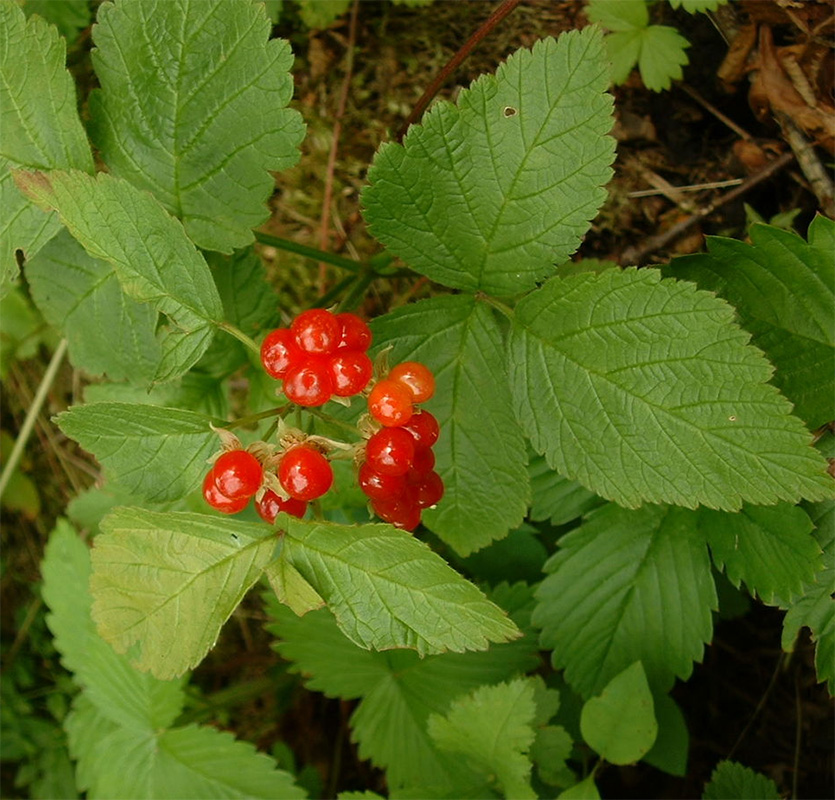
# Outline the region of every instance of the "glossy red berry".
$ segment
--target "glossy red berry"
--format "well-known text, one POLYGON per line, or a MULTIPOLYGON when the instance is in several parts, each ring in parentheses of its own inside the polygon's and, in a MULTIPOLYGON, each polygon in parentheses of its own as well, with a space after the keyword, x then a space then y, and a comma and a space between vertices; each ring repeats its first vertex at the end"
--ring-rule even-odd
POLYGON ((406 491, 407 487, 406 479, 403 475, 395 476, 381 474, 374 471, 367 461, 359 467, 358 484, 366 496, 373 500, 382 500, 402 494, 406 491))
POLYGON ((248 505, 250 497, 246 496, 235 499, 231 499, 221 494, 216 485, 213 470, 210 470, 205 477, 203 482, 202 489, 204 498, 209 505, 221 512, 227 514, 233 514, 243 510, 248 505))
POLYGON ((415 440, 417 448, 430 448, 436 443, 439 437, 440 431, 439 425, 436 418, 429 411, 421 410, 414 413, 407 423, 402 426, 404 430, 410 433, 415 440))
POLYGON ((273 331, 267 335, 261 346, 261 362, 268 374, 277 379, 282 379, 290 367, 301 360, 304 354, 296 345, 288 328, 281 328, 273 331))
POLYGON ((306 502, 292 497, 286 500, 284 500, 272 490, 267 490, 259 501, 256 501, 255 506, 257 512, 262 519, 272 525, 278 513, 282 511, 298 518, 302 518, 306 512, 307 506, 306 502))
POLYGON ((250 453, 244 450, 233 450, 224 453, 216 460, 211 470, 215 483, 220 494, 231 500, 250 497, 256 493, 261 484, 263 476, 263 469, 259 461, 250 453))
POLYGON ((396 427, 382 429, 371 436, 366 445, 366 461, 374 471, 383 475, 397 476, 406 474, 412 465, 415 454, 414 441, 410 434, 396 427))
POLYGON ((301 363, 293 366, 285 373, 283 388, 284 394, 290 401, 302 406, 311 407, 323 405, 330 399, 334 392, 334 385, 328 360, 309 356, 301 363))
POLYGON ((374 387, 368 397, 369 414, 386 427, 396 427, 406 424, 413 415, 412 395, 409 389, 403 385, 391 380, 381 380, 374 387))
POLYGON ((330 359, 330 370, 334 388, 333 394, 342 397, 346 397, 354 395, 364 390, 372 376, 373 368, 371 360, 363 351, 345 349, 337 351, 330 359))
POLYGON ((410 472, 421 476, 427 474, 433 470, 435 465, 435 457, 433 451, 428 448, 416 448, 414 455, 410 472))
POLYGON ((421 476, 418 482, 411 487, 413 497, 420 508, 427 508, 435 505, 444 497, 444 485, 442 480, 436 472, 433 471, 421 476))
POLYGON ((342 336, 342 325, 331 312, 323 309, 310 309, 298 315, 291 324, 290 329, 296 344, 302 350, 309 354, 324 355, 333 353, 339 344, 342 336))
POLYGON ((335 316, 341 326, 341 336, 339 345, 339 349, 366 351, 370 346, 372 339, 372 334, 370 329, 367 324, 356 315, 349 313, 340 313, 335 316))
POLYGON ((372 508, 377 516, 396 527, 412 532, 420 523, 421 509, 409 494, 405 494, 382 500, 372 500, 372 508))
POLYGON ((280 484, 291 497, 301 500, 310 501, 318 498, 325 494, 331 487, 333 482, 333 472, 329 461, 318 451, 306 445, 298 445, 285 453, 279 462, 277 473, 280 484))
POLYGON ((434 395, 435 387, 435 377, 429 368, 420 362, 408 361, 397 365, 389 373, 389 380, 395 381, 405 386, 410 390, 413 402, 417 404, 427 401, 434 395))

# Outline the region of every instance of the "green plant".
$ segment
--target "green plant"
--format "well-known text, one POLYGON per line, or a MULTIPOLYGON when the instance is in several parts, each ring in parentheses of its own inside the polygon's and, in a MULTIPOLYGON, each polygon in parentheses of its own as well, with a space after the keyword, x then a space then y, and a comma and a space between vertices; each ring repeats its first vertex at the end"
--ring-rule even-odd
MULTIPOLYGON (((78 788, 91 796, 303 796, 292 775, 232 736, 182 719, 187 672, 201 662, 248 591, 261 588, 278 650, 310 690, 356 702, 349 724, 360 755, 383 770, 391 796, 594 796, 599 765, 645 761, 676 775, 686 771, 688 728, 668 690, 702 658, 718 604, 714 568, 768 604, 786 608, 785 649, 805 624, 816 640, 818 675, 833 690, 833 483, 811 433, 833 419, 833 222, 816 217, 806 239, 769 226, 753 225, 750 244, 714 237, 707 252, 657 269, 621 269, 602 262, 566 264, 603 201, 614 155, 608 67, 602 35, 594 27, 539 41, 461 92, 456 104, 438 102, 403 140, 378 149, 362 197, 365 220, 392 257, 438 285, 431 298, 383 313, 371 322, 374 354, 428 365, 435 377, 434 395, 419 381, 383 418, 433 446, 446 494, 422 515, 421 539, 389 524, 373 523, 366 504, 372 483, 334 459, 334 486, 311 519, 248 508, 238 520, 211 513, 199 489, 222 429, 249 441, 270 441, 280 418, 292 413, 305 434, 361 437, 360 403, 297 406, 276 395, 257 341, 276 328, 280 299, 270 292, 253 240, 291 249, 294 244, 251 231, 266 218, 273 173, 295 163, 305 128, 290 103, 290 47, 272 39, 264 6, 243 0, 103 3, 98 9, 93 60, 100 86, 89 96, 89 125, 82 127, 57 30, 5 0, 0 5, 0 106, 4 114, 2 276, 8 290, 23 254, 22 278, 39 310, 64 335, 73 365, 102 380, 87 388, 87 400, 57 415, 58 428, 98 459, 108 483, 81 495, 67 511, 77 526, 98 530, 90 551, 67 520, 57 522, 42 568, 54 642, 80 690, 65 722, 78 788), (95 173, 88 132, 107 171, 95 173), (428 408, 405 420, 420 397, 428 408)), ((344 311, 389 268, 320 253, 350 276, 332 300, 344 311)), ((732 765, 718 776, 746 782, 732 765)))
MULTIPOLYGON (((689 62, 685 50, 690 46, 687 39, 677 30, 669 26, 650 24, 650 0, 589 0, 588 11, 589 19, 611 31, 606 37, 606 45, 611 63, 611 79, 616 84, 624 83, 632 70, 637 64, 644 85, 655 92, 669 89, 671 82, 682 78, 682 67, 689 62)), ((714 10, 728 0, 668 0, 673 8, 683 7, 690 14, 714 10)))

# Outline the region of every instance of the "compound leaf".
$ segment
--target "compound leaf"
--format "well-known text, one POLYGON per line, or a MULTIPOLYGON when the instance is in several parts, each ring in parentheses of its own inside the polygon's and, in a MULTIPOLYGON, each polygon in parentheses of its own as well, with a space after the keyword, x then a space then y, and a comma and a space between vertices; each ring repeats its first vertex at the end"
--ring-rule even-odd
POLYGON ((326 28, 336 19, 347 11, 351 4, 351 0, 298 0, 300 18, 306 26, 316 30, 326 28))
POLYGON ((289 561, 326 602, 346 636, 362 647, 380 649, 403 647, 415 649, 419 654, 486 649, 490 641, 503 642, 521 635, 510 619, 472 584, 459 575, 424 543, 389 525, 378 524, 347 526, 324 522, 308 522, 286 517, 287 531, 284 543, 284 552, 289 561))
POLYGON ((132 667, 126 657, 118 654, 98 635, 91 616, 92 599, 89 591, 90 551, 70 525, 60 519, 49 540, 41 567, 43 579, 42 595, 50 610, 47 621, 64 666, 74 674, 74 678, 85 689, 85 693, 105 719, 120 726, 138 730, 150 731, 169 726, 179 714, 185 698, 179 681, 161 681, 132 667))
MULTIPOLYGON (((535 637, 530 634, 516 641, 492 646, 488 651, 441 654, 422 658, 413 651, 402 650, 375 652, 358 647, 341 633, 332 614, 326 610, 314 611, 299 618, 269 595, 267 600, 272 623, 269 628, 279 639, 275 646, 282 656, 292 662, 292 671, 303 673, 307 687, 333 697, 361 700, 351 718, 352 737, 359 745, 360 756, 386 770, 387 783, 391 789, 405 786, 442 791, 472 780, 471 774, 461 769, 460 760, 438 750, 425 730, 430 713, 444 713, 454 698, 481 685, 495 683, 532 668, 537 662, 535 637)), ((530 600, 530 590, 522 586, 523 592, 511 592, 507 586, 497 588, 491 598, 503 604, 512 613, 530 600)))
POLYGON ((66 43, 55 28, 39 17, 27 20, 22 10, 13 2, 3 0, 0 4, 0 129, 3 133, 0 148, 0 297, 4 293, 18 270, 14 252, 19 249, 30 257, 60 229, 60 222, 55 214, 46 215, 20 194, 13 184, 9 169, 22 166, 40 169, 75 168, 93 171, 92 155, 76 109, 75 87, 71 76, 65 68, 66 43))
POLYGON ((603 186, 610 178, 614 141, 605 135, 611 127, 611 97, 605 93, 608 74, 600 31, 588 29, 538 41, 531 50, 519 50, 493 75, 482 76, 458 96, 458 106, 439 101, 424 117, 421 126, 412 126, 402 145, 390 143, 380 149, 368 174, 369 184, 362 194, 366 220, 375 236, 417 271, 451 287, 508 295, 530 289, 575 250, 605 197, 603 186))
POLYGON ((690 14, 701 12, 714 11, 720 6, 725 4, 728 0, 669 0, 670 4, 674 9, 682 8, 690 14))
POLYGON ((57 210, 62 221, 90 255, 112 263, 124 291, 138 301, 150 303, 172 322, 158 333, 163 356, 155 379, 160 382, 174 379, 188 370, 206 350, 214 334, 213 323, 222 319, 222 305, 205 260, 186 236, 180 223, 171 217, 151 195, 118 178, 105 174, 93 177, 77 171, 41 173, 19 171, 14 175, 18 186, 42 208, 57 210))
POLYGON ((692 662, 702 658, 703 644, 711 639, 712 630, 711 610, 718 606, 706 544, 697 527, 696 513, 682 509, 649 505, 633 512, 611 504, 591 512, 582 525, 559 540, 560 550, 544 565, 548 575, 537 590, 538 603, 532 622, 542 629, 541 645, 553 649, 552 660, 555 667, 564 669, 567 682, 584 697, 599 691, 616 675, 638 659, 642 662, 651 686, 663 691, 671 686, 675 677, 687 678, 692 670, 692 662))
POLYGON ((682 67, 689 62, 685 50, 691 45, 675 28, 658 25, 650 25, 641 31, 641 43, 638 64, 642 79, 646 87, 653 91, 668 90, 673 80, 680 80, 683 76, 682 67))
POLYGON ((156 195, 169 212, 182 219, 187 235, 202 248, 227 252, 253 241, 251 229, 268 218, 265 202, 275 187, 271 173, 296 164, 305 128, 298 112, 287 108, 294 86, 289 70, 294 60, 287 41, 269 38, 271 25, 262 4, 229 0, 210 2, 122 0, 117 4, 105 3, 100 7, 94 33, 93 61, 102 89, 91 94, 91 134, 111 172, 156 195))
POLYGON ((565 524, 582 516, 605 502, 602 498, 587 489, 577 482, 564 477, 549 467, 545 458, 534 454, 529 461, 528 470, 530 475, 533 500, 530 511, 530 518, 535 521, 550 519, 551 524, 556 526, 565 524))
POLYGON ((813 525, 807 513, 799 507, 781 504, 773 507, 766 507, 745 505, 740 512, 733 514, 703 509, 699 511, 699 524, 711 549, 714 561, 718 569, 724 569, 729 580, 738 588, 743 580, 751 593, 756 593, 765 603, 773 603, 775 594, 787 601, 802 593, 804 583, 814 582, 816 573, 822 568, 821 550, 812 534, 813 525))
POLYGON ((646 0, 634 0, 625 4, 622 0, 590 0, 587 9, 587 13, 590 20, 599 24, 610 31, 628 31, 646 27, 649 22, 649 15, 646 0))
POLYGON ((659 693, 653 695, 654 712, 658 727, 658 735, 651 749, 641 760, 672 775, 683 777, 687 774, 687 769, 689 750, 689 734, 686 721, 681 710, 674 700, 667 694, 659 693))
POLYGON ((195 489, 208 469, 207 460, 219 447, 219 440, 210 427, 210 419, 192 411, 141 404, 105 402, 72 407, 55 418, 63 432, 75 440, 101 462, 108 477, 137 497, 153 503, 163 503, 181 498, 195 489))
POLYGON ((810 446, 810 437, 800 420, 790 415, 790 404, 768 383, 772 369, 757 349, 747 346, 748 335, 733 323, 733 310, 725 302, 684 282, 662 280, 657 270, 628 270, 553 279, 518 303, 508 343, 510 380, 518 417, 537 451, 544 452, 550 466, 600 495, 632 508, 646 501, 737 510, 745 500, 760 504, 832 497, 833 487, 823 457, 810 446))
POLYGON ((463 556, 507 535, 507 531, 518 526, 524 517, 529 493, 524 438, 514 415, 507 383, 501 331, 491 310, 468 295, 440 297, 407 306, 374 321, 375 347, 393 346, 390 363, 413 359, 426 363, 436 376, 436 395, 425 407, 438 418, 442 433, 435 447, 436 469, 445 482, 445 496, 436 509, 424 512, 424 523, 463 556))
POLYGON ((590 698, 584 705, 581 713, 580 726, 583 739, 597 752, 610 763, 624 765, 636 762, 650 751, 658 735, 658 725, 656 721, 652 694, 641 661, 636 661, 613 678, 605 687, 599 696, 590 698))
POLYGON ((728 800, 734 798, 741 800, 780 800, 781 796, 774 781, 736 762, 725 760, 718 764, 705 788, 702 796, 703 800, 728 800))
POLYGON ((494 686, 482 686, 471 693, 454 701, 445 715, 433 714, 428 721, 428 731, 438 748, 464 758, 472 767, 497 781, 506 798, 537 798, 530 784, 531 762, 527 755, 536 737, 533 726, 536 710, 534 699, 534 682, 524 677, 494 686))
POLYGON ((92 375, 106 375, 113 380, 129 380, 148 386, 153 379, 161 354, 156 337, 157 312, 149 306, 137 303, 122 292, 114 270, 110 264, 90 256, 67 231, 62 231, 26 263, 26 276, 34 301, 48 322, 60 330, 68 340, 72 364, 92 375))
POLYGON ((742 325, 752 334, 752 342, 764 351, 776 369, 772 381, 795 406, 795 413, 814 429, 835 417, 835 268, 831 257, 835 222, 819 215, 810 226, 808 243, 795 234, 772 226, 756 224, 751 227, 752 244, 721 237, 707 237, 709 253, 675 259, 666 270, 666 274, 692 281, 701 288, 716 292, 736 307, 742 325))
POLYGON ((26 0, 23 9, 27 17, 37 14, 57 27, 61 34, 71 42, 76 39, 80 31, 90 25, 92 14, 89 0, 62 0, 58 2, 51 0, 26 0))
POLYGON ((94 599, 92 615, 103 638, 121 653, 128 652, 136 666, 162 679, 177 677, 196 665, 214 645, 221 627, 271 560, 276 541, 273 534, 263 525, 182 512, 164 513, 124 507, 116 509, 101 521, 102 534, 96 537, 92 557, 93 570, 90 585, 94 599))

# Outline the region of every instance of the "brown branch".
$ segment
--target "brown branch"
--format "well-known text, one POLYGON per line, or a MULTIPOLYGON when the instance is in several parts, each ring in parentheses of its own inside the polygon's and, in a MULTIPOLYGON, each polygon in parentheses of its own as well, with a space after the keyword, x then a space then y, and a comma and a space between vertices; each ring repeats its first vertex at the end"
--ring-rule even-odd
POLYGON ((794 160, 794 154, 790 152, 780 156, 747 179, 741 184, 728 192, 716 201, 701 209, 670 228, 663 233, 649 239, 640 247, 631 247, 626 249, 621 256, 621 263, 636 265, 641 265, 648 255, 666 246, 719 208, 741 197, 757 185, 764 181, 780 170, 784 168, 794 160))
MULTIPOLYGON (((341 133, 342 121, 344 114, 353 71, 359 0, 354 0, 350 20, 346 59, 345 74, 340 93, 339 101, 334 123, 331 146, 328 159, 320 224, 319 239, 319 248, 324 251, 329 251, 329 221, 331 210, 335 165, 341 133)), ((320 295, 325 292, 326 266, 324 262, 319 262, 318 285, 320 295)))
POLYGON ((521 0, 504 0, 501 4, 470 37, 439 73, 418 101, 407 119, 396 136, 396 141, 401 142, 409 127, 419 119, 430 102, 450 75, 467 57, 477 44, 487 36, 494 28, 520 4, 521 0))

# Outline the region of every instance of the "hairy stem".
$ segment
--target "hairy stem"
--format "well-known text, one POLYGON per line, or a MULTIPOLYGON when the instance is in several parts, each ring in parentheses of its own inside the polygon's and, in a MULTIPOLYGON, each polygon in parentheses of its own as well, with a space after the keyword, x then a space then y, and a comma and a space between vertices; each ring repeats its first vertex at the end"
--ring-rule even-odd
POLYGON ((216 324, 219 329, 224 331, 240 341, 251 351, 260 356, 260 348, 251 338, 241 331, 235 326, 227 322, 220 322, 216 324))
POLYGON ((334 254, 289 240, 261 232, 255 231, 254 236, 259 243, 304 256, 318 262, 323 262, 357 273, 366 265, 361 262, 342 256, 334 254))
POLYGON ((34 398, 30 406, 11 453, 0 475, 0 496, 1 498, 15 469, 22 455, 29 437, 33 429, 39 414, 65 355, 67 351, 68 341, 62 338, 52 357, 34 398))

